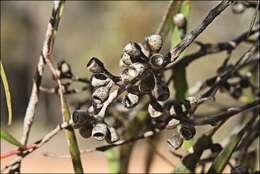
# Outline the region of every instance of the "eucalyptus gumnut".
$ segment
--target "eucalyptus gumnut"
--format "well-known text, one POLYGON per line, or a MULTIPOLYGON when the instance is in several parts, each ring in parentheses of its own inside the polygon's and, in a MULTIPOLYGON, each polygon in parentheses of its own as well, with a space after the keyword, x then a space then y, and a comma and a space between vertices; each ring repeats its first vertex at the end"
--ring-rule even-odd
POLYGON ((157 69, 159 69, 163 67, 164 65, 164 58, 162 54, 156 53, 154 54, 150 57, 150 63, 152 67, 152 68, 157 69))
POLYGON ((129 82, 142 75, 144 71, 144 65, 141 63, 134 63, 124 70, 123 71, 121 74, 121 80, 124 82, 122 83, 126 83, 129 82))
POLYGON ((145 93, 149 93, 154 89, 155 85, 154 74, 153 76, 152 72, 149 72, 140 82, 138 87, 141 92, 145 93))
POLYGON ((158 80, 158 78, 154 88, 152 92, 153 96, 159 101, 164 101, 168 99, 170 95, 170 92, 168 87, 166 83, 158 80))
POLYGON ((103 86, 105 86, 111 81, 110 78, 109 78, 105 75, 101 73, 97 74, 93 74, 90 80, 91 82, 91 86, 95 87, 95 88, 103 86))
POLYGON ((148 112, 152 118, 156 118, 161 116, 163 115, 163 111, 162 107, 158 102, 154 101, 152 101, 148 106, 148 112))
POLYGON ((175 150, 179 149, 182 145, 183 143, 183 138, 178 134, 173 135, 172 137, 168 138, 167 143, 169 146, 175 150))
POLYGON ((161 36, 159 35, 153 34, 155 35, 151 35, 145 38, 147 45, 152 52, 159 52, 162 47, 163 41, 161 36))
POLYGON ((175 26, 182 28, 180 27, 184 27, 186 23, 186 19, 183 13, 179 13, 177 14, 173 17, 174 24, 177 25, 175 26))
POLYGON ((107 134, 106 139, 108 143, 113 143, 119 140, 120 139, 118 133, 115 128, 111 127, 108 127, 108 131, 107 134))
POLYGON ((104 123, 98 123, 95 125, 94 126, 92 130, 92 134, 91 132, 92 138, 93 136, 96 140, 101 141, 105 139, 107 132, 107 125, 104 123))
POLYGON ((58 62, 57 67, 60 73, 60 78, 71 78, 73 75, 71 71, 71 67, 70 66, 66 61, 62 60, 63 61, 58 62))
POLYGON ((139 96, 135 94, 129 93, 125 95, 122 102, 126 108, 131 108, 135 106, 138 102, 139 100, 139 96))
POLYGON ((193 125, 187 123, 183 123, 181 126, 180 131, 181 136, 186 140, 189 140, 193 138, 196 133, 196 130, 193 125))
POLYGON ((98 58, 94 57, 90 59, 87 65, 87 69, 93 73, 101 73, 105 71, 104 65, 98 58))
POLYGON ((97 104, 101 104, 105 102, 103 101, 106 101, 109 95, 110 87, 106 86, 102 87, 104 86, 97 88, 96 88, 93 93, 92 96, 93 101, 97 104))

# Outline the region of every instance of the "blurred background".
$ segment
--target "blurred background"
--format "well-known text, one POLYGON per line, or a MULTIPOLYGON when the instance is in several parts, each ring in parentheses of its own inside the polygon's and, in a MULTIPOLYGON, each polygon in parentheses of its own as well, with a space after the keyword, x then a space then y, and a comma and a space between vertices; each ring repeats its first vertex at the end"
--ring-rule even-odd
MULTIPOLYGON (((111 1, 85 1, 67 1, 56 38, 53 59, 56 62, 64 58, 71 65, 74 73, 81 77, 89 77, 89 73, 85 67, 89 59, 94 56, 100 58, 115 75, 121 71, 118 64, 123 48, 128 41, 142 41, 144 37, 155 32, 168 5, 168 1, 121 1, 117 2, 111 1)), ((1 92, 1 126, 13 133, 18 140, 22 134, 22 123, 31 90, 33 77, 43 42, 48 21, 50 16, 53 3, 49 1, 1 1, 1 58, 7 74, 11 90, 13 105, 13 122, 12 126, 7 127, 5 96, 1 92)), ((62 154, 68 154, 66 142, 62 131, 49 143, 26 158, 22 166, 22 172, 73 172, 70 159, 59 159, 42 156, 43 152, 62 154)), ((248 10, 241 15, 234 15, 228 7, 208 28, 197 40, 205 42, 216 42, 229 40, 248 29, 254 10, 248 10)), ((33 142, 43 136, 62 120, 58 97, 54 95, 41 93, 34 123, 29 141, 33 142)), ((193 86, 198 80, 202 80, 215 75, 216 69, 226 57, 224 53, 209 56, 190 65, 188 69, 188 78, 189 86, 193 86)), ((199 24, 211 8, 219 2, 215 1, 192 1, 191 12, 188 25, 189 31, 199 24)), ((88 172, 108 172, 108 168, 105 155, 99 152, 82 155, 84 169, 88 172)), ((143 163, 144 150, 147 146, 144 141, 139 141, 131 158, 130 167, 130 172, 142 172, 144 168, 143 163)), ((151 172, 170 172, 173 167, 156 157, 151 172)), ((239 103, 230 97, 218 95, 217 101, 226 107, 239 103)), ((170 153, 165 141, 161 141, 158 150, 175 163, 178 163, 170 153)), ((100 144, 94 141, 88 141, 78 136, 80 149, 87 149, 100 144)), ((56 87, 47 68, 46 67, 42 85, 46 87, 56 87)), ((235 126, 236 119, 225 125, 225 132, 217 134, 216 139, 222 139, 225 134, 235 126)), ((68 97, 70 102, 82 101, 87 95, 81 94, 68 97)), ((13 146, 1 141, 1 153, 13 149, 13 146)), ((233 55, 234 59, 247 49, 247 45, 241 45, 233 55)), ((204 106, 198 112, 205 113, 215 110, 211 106, 204 106)), ((9 158, 1 161, 1 169, 13 159, 9 158)), ((188 48, 187 54, 193 52, 197 47, 193 45, 188 48)), ((164 51, 170 48, 169 40, 165 40, 164 51)))

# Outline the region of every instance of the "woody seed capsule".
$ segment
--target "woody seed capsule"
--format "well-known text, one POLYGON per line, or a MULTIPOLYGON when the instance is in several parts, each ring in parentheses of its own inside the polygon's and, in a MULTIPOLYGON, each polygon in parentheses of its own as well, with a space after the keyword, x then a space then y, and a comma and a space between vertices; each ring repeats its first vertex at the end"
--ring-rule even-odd
POLYGON ((173 19, 174 22, 177 27, 184 27, 186 21, 185 17, 183 13, 179 13, 175 15, 173 19))
POLYGON ((92 130, 92 138, 93 136, 96 140, 100 141, 104 140, 107 133, 107 125, 103 123, 99 123, 95 125, 92 130))
POLYGON ((182 145, 183 143, 183 138, 178 134, 176 134, 174 135, 167 140, 168 145, 175 150, 179 149, 182 145))
POLYGON ((96 89, 95 90, 92 95, 92 97, 93 101, 97 104, 101 104, 108 98, 110 89, 110 88, 106 86, 104 87, 100 87, 96 89))
POLYGON ((72 74, 70 65, 65 61, 64 60, 59 62, 58 61, 57 67, 60 72, 60 78, 71 78, 73 75, 72 74))
POLYGON ((87 65, 88 70, 92 72, 93 73, 102 73, 104 70, 104 66, 102 62, 97 58, 93 57, 94 58, 91 58, 87 65))
POLYGON ((139 96, 134 94, 128 93, 128 94, 124 96, 123 101, 122 101, 125 107, 127 108, 131 108, 135 106, 138 102, 139 100, 139 96))
POLYGON ((113 143, 119 140, 120 139, 118 134, 115 128, 112 127, 108 127, 108 133, 107 140, 109 143, 113 143))
POLYGON ((79 128, 80 127, 90 120, 90 117, 87 113, 87 111, 81 110, 77 110, 73 112, 72 115, 72 119, 75 125, 75 128, 79 128))
POLYGON ((180 121, 174 118, 172 119, 168 122, 168 123, 166 127, 168 129, 175 129, 180 123, 180 121))
POLYGON ((87 138, 91 137, 92 132, 92 128, 94 128, 89 124, 85 125, 85 126, 80 128, 79 131, 80 134, 83 138, 87 138))
POLYGON ((124 83, 125 83, 129 82, 133 80, 139 76, 142 75, 143 71, 144 73, 144 65, 140 63, 135 63, 133 64, 124 70, 123 71, 121 74, 121 78, 123 82, 124 83))
POLYGON ((148 112, 152 118, 156 118, 161 116, 163 115, 163 111, 161 105, 157 102, 153 101, 155 102, 150 103, 148 106, 148 112))
POLYGON ((154 34, 156 35, 151 35, 145 38, 146 42, 148 46, 152 52, 159 52, 162 47, 163 41, 161 36, 159 35, 158 35, 154 34))
POLYGON ((150 63, 153 68, 156 69, 162 68, 164 64, 164 59, 162 54, 156 53, 157 54, 153 54, 150 58, 150 63))
POLYGON ((141 47, 135 42, 130 42, 125 46, 124 51, 126 53, 131 57, 137 57, 141 55, 141 47))
POLYGON ((107 85, 109 83, 110 79, 105 76, 106 75, 99 73, 101 74, 93 74, 91 78, 91 85, 94 87, 99 87, 107 85))
POLYGON ((139 86, 138 86, 140 91, 144 93, 149 93, 153 90, 155 86, 155 82, 153 74, 150 72, 149 71, 148 75, 141 80, 139 86))
POLYGON ((129 66, 133 63, 131 59, 130 55, 125 52, 124 52, 121 57, 119 64, 121 67, 125 67, 129 66))
POLYGON ((155 86, 152 92, 153 96, 159 101, 164 101, 168 99, 170 95, 170 92, 168 87, 165 83, 161 82, 157 82, 155 85, 155 86))
POLYGON ((191 124, 185 123, 183 124, 182 124, 180 129, 180 133, 185 140, 189 140, 193 138, 196 133, 196 129, 191 124))

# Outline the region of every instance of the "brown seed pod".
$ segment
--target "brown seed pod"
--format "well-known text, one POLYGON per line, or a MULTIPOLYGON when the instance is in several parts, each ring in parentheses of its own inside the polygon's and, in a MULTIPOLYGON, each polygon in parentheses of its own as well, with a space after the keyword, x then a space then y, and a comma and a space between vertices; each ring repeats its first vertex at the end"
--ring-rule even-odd
POLYGON ((231 169, 231 174, 248 174, 249 173, 249 169, 245 166, 243 165, 239 165, 234 167, 231 169))
POLYGON ((150 57, 150 63, 152 67, 152 68, 157 69, 159 69, 163 67, 164 65, 164 58, 162 54, 156 53, 154 54, 150 57))
POLYGON ((177 25, 175 26, 182 28, 180 27, 184 27, 186 23, 186 19, 183 13, 179 13, 177 14, 173 17, 174 24, 177 25))
POLYGON ((157 78, 155 86, 152 92, 153 96, 159 101, 164 101, 168 99, 170 95, 170 92, 168 87, 167 84, 161 81, 160 80, 159 82, 157 78))
POLYGON ((171 148, 174 150, 180 149, 179 148, 182 146, 183 142, 183 138, 178 134, 176 134, 174 135, 167 140, 167 143, 170 147, 171 148))
POLYGON ((124 70, 123 71, 121 74, 121 80, 124 82, 122 83, 127 83, 142 75, 144 71, 144 65, 140 63, 134 63, 124 70))
POLYGON ((63 61, 58 62, 57 67, 60 72, 60 78, 71 78, 73 75, 71 71, 71 67, 70 66, 66 61, 62 60, 63 61))
POLYGON ((139 101, 139 96, 131 93, 127 93, 129 94, 125 95, 122 101, 122 102, 126 108, 131 108, 135 106, 139 101))
POLYGON ((113 143, 119 140, 120 139, 118 134, 115 128, 111 127, 108 127, 108 133, 106 134, 108 134, 106 138, 107 142, 109 143, 113 143))
POLYGON ((104 123, 98 123, 93 127, 92 131, 92 134, 91 134, 96 140, 101 141, 105 139, 107 132, 107 125, 104 123))
POLYGON ((163 41, 161 36, 159 35, 153 34, 155 35, 151 35, 145 38, 147 44, 149 48, 152 52, 159 52, 162 47, 163 41))
POLYGON ((93 102, 97 104, 101 104, 106 101, 109 95, 110 87, 106 86, 102 87, 100 87, 95 89, 92 95, 93 102))
POLYGON ((141 47, 135 42, 130 42, 125 46, 123 51, 129 55, 131 57, 135 58, 141 56, 142 52, 141 47))
POLYGON ((90 80, 91 82, 91 86, 95 87, 95 88, 103 86, 106 86, 111 80, 104 75, 105 74, 99 73, 101 74, 93 74, 90 80))
POLYGON ((125 52, 124 52, 121 57, 119 64, 121 67, 127 67, 131 65, 133 63, 131 59, 130 55, 125 52))
POLYGON ((104 64, 97 58, 94 57, 90 59, 87 65, 88 70, 92 72, 93 73, 101 73, 105 71, 104 64))
POLYGON ((162 116, 163 114, 162 106, 158 103, 158 102, 155 101, 151 102, 148 106, 148 112, 152 118, 156 118, 162 116))
POLYGON ((143 93, 149 93, 154 89, 155 85, 154 74, 153 76, 152 72, 149 72, 146 77, 143 78, 140 82, 139 87, 138 85, 139 90, 143 93))
POLYGON ((231 8, 233 13, 238 14, 240 14, 244 12, 246 8, 245 5, 239 2, 236 2, 232 3, 232 4, 231 8))
POLYGON ((180 123, 180 121, 174 118, 172 118, 168 123, 166 127, 168 129, 175 129, 180 123))
POLYGON ((93 128, 91 124, 86 124, 88 125, 85 125, 79 129, 79 131, 80 135, 84 138, 88 138, 91 137, 92 132, 92 128, 93 128))
POLYGON ((189 140, 193 138, 196 133, 196 130, 193 125, 187 123, 183 123, 181 126, 180 131, 181 136, 186 140, 189 140))

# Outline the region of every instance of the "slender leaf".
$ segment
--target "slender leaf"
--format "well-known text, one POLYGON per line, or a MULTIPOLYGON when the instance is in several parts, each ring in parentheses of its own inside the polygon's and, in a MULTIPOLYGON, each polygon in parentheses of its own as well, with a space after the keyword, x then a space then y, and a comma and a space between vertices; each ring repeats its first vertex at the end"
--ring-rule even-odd
MULTIPOLYGON (((175 93, 175 98, 180 101, 185 99, 188 91, 188 84, 186 76, 186 71, 185 67, 179 67, 175 69, 174 68, 173 73, 174 74, 173 78, 175 93)), ((172 47, 174 47, 180 42, 183 35, 183 31, 177 27, 174 27, 172 35, 172 47)), ((188 1, 184 1, 181 6, 180 10, 181 14, 182 12, 187 19, 190 11, 190 2, 188 1)), ((192 146, 192 140, 188 140, 190 141, 184 141, 182 148, 186 150, 187 152, 192 146)), ((185 52, 184 52, 180 55, 185 55, 185 52)))
POLYGON ((8 125, 11 125, 12 121, 12 102, 11 98, 10 89, 8 83, 7 77, 3 67, 2 62, 0 64, 1 68, 0 66, 1 77, 3 84, 5 94, 6 98, 7 107, 8 111, 8 125))
MULTIPOLYGON (((67 140, 71 157, 73 165, 73 166, 75 173, 84 173, 80 157, 80 153, 77 141, 74 130, 72 127, 67 127, 69 128, 65 129, 65 133, 67 140)), ((61 96, 62 113, 64 120, 64 121, 68 122, 70 119, 70 114, 69 107, 67 102, 64 97, 63 99, 61 96)))
POLYGON ((23 146, 20 142, 9 133, 3 129, 1 127, 1 133, 0 131, 1 139, 3 139, 8 142, 16 146, 21 147, 23 146))
POLYGON ((228 162, 236 148, 239 143, 245 132, 245 128, 244 128, 237 134, 232 136, 229 143, 226 146, 220 153, 216 158, 212 165, 211 166, 208 172, 209 173, 221 173, 224 169, 224 168, 228 162))
POLYGON ((106 156, 108 163, 110 173, 119 173, 120 169, 120 165, 118 157, 118 149, 114 148, 112 148, 110 149, 105 152, 106 154, 106 156))

